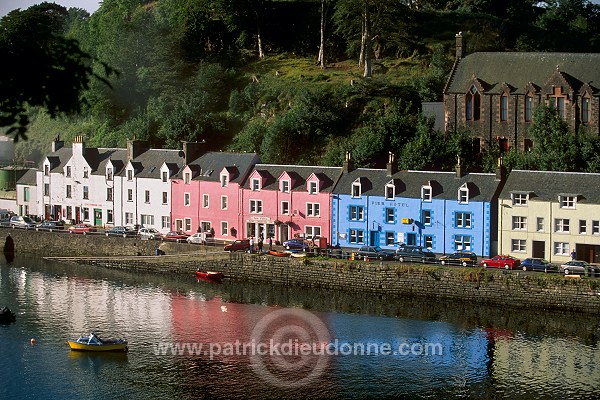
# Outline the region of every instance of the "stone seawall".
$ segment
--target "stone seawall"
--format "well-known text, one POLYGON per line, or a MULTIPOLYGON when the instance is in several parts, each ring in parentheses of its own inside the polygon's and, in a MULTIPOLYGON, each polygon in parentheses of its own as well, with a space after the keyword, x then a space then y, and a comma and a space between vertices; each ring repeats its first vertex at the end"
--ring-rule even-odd
POLYGON ((419 297, 427 301, 449 301, 453 300, 518 308, 534 308, 573 311, 600 314, 600 279, 571 279, 558 274, 526 273, 519 271, 486 270, 479 268, 454 268, 416 265, 365 263, 350 261, 334 261, 318 259, 297 259, 239 253, 229 254, 220 252, 202 255, 114 258, 92 258, 72 259, 68 261, 118 269, 151 271, 157 273, 181 273, 193 275, 195 269, 222 271, 227 278, 266 282, 280 285, 321 288, 353 292, 366 292, 385 295, 419 297))

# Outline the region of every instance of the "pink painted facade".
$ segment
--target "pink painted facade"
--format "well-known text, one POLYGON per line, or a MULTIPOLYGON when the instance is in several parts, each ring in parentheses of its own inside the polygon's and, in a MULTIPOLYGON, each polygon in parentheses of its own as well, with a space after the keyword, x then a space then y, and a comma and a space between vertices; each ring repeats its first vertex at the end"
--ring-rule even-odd
POLYGON ((243 230, 244 237, 253 237, 257 238, 261 236, 265 239, 273 237, 275 241, 283 242, 296 236, 302 236, 307 238, 324 237, 330 242, 331 222, 330 217, 332 200, 331 192, 341 172, 341 168, 333 167, 312 167, 277 165, 257 164, 244 185, 241 198, 243 230))

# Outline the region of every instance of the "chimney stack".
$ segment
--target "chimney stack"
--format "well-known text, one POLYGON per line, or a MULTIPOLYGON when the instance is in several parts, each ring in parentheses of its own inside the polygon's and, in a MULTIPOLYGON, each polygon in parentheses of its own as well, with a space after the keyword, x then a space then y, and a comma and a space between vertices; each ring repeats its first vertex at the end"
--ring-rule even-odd
POLYGON ((457 60, 463 58, 464 54, 464 44, 462 32, 459 32, 456 36, 456 58, 457 60))
POLYGON ((148 141, 142 140, 136 140, 135 138, 131 140, 127 140, 127 155, 129 162, 142 154, 150 148, 148 141))
POLYGON ((387 168, 387 176, 390 177, 394 175, 397 171, 397 169, 395 159, 395 155, 391 152, 389 152, 389 158, 388 162, 386 166, 387 168))
POLYGON ((73 154, 75 154, 83 156, 85 151, 85 147, 83 135, 79 135, 74 138, 72 145, 73 150, 73 154))
POLYGON ((53 141, 51 145, 51 151, 54 152, 58 151, 60 148, 64 147, 64 141, 61 141, 59 136, 57 136, 53 141))
POLYGON ((345 159, 343 165, 343 172, 346 173, 347 173, 353 170, 354 169, 352 160, 351 159, 351 155, 349 151, 346 151, 345 159))
POLYGON ((191 142, 183 141, 182 144, 185 160, 185 165, 189 165, 193 161, 202 155, 205 151, 205 147, 206 145, 204 141, 200 142, 191 142))
POLYGON ((463 177, 465 174, 464 168, 461 164, 460 156, 457 155, 457 163, 455 168, 456 172, 456 177, 459 178, 463 177))

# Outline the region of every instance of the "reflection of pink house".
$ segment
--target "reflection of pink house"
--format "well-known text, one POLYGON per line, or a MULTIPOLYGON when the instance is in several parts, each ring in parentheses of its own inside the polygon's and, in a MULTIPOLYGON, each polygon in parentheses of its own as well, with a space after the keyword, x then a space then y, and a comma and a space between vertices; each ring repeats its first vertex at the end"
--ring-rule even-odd
POLYGON ((341 173, 341 167, 325 167, 278 165, 257 164, 244 185, 241 200, 241 206, 244 232, 243 237, 258 237, 262 235, 265 240, 270 237, 282 242, 299 235, 303 235, 308 238, 317 237, 326 237, 329 244, 331 228, 330 224, 331 202, 331 192, 341 173))
POLYGON ((241 237, 240 187, 256 162, 260 161, 255 153, 236 153, 208 152, 196 158, 188 157, 187 153, 196 155, 202 153, 197 147, 186 149, 184 143, 184 151, 186 155, 186 165, 172 181, 172 229, 192 233, 201 230, 207 232, 214 229, 215 238, 231 240, 241 237))

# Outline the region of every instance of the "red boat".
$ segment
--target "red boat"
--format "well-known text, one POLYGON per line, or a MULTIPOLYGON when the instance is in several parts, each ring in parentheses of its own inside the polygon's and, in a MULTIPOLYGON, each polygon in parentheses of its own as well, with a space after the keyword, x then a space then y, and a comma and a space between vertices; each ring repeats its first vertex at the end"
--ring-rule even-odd
POLYGON ((289 257, 290 255, 290 253, 279 251, 272 250, 268 252, 270 253, 268 254, 278 257, 289 257))
POLYGON ((223 273, 221 272, 207 271, 206 272, 202 271, 196 271, 196 277, 201 280, 208 281, 214 281, 218 282, 219 280, 220 282, 223 277, 223 273))

